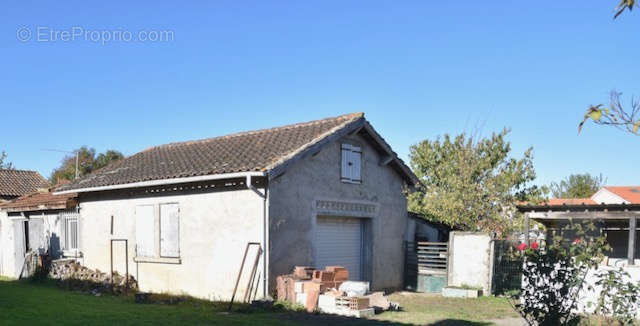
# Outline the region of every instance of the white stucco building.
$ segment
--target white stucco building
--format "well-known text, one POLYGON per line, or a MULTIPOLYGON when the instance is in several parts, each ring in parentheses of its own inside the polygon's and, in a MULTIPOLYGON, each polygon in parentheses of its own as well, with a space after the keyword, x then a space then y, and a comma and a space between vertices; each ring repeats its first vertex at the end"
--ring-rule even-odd
POLYGON ((405 192, 416 184, 417 179, 360 112, 316 121, 201 140, 175 143, 150 148, 55 190, 60 195, 77 194, 77 252, 80 262, 90 268, 109 271, 111 262, 111 239, 127 240, 127 253, 124 242, 115 242, 113 252, 114 269, 124 274, 128 255, 129 273, 136 278, 142 291, 180 293, 213 300, 228 300, 231 296, 247 244, 258 243, 250 249, 238 292, 239 298, 250 288, 254 298, 268 295, 275 288, 275 276, 290 272, 295 264, 322 267, 326 265, 342 265, 348 268, 353 279, 370 281, 372 289, 397 289, 403 286, 403 242, 407 237, 408 217, 405 192), (257 262, 255 277, 249 279, 253 262, 257 262))

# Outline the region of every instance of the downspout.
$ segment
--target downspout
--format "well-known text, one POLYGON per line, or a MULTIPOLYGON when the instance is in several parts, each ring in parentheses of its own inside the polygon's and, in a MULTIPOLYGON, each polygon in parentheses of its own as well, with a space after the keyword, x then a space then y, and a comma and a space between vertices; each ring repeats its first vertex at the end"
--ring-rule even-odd
POLYGON ((263 200, 263 237, 262 242, 263 250, 262 254, 263 264, 263 299, 267 299, 268 285, 268 241, 267 243, 268 235, 268 188, 266 184, 264 188, 264 192, 260 192, 252 183, 252 174, 247 174, 246 178, 246 182, 247 188, 253 191, 260 196, 263 200))

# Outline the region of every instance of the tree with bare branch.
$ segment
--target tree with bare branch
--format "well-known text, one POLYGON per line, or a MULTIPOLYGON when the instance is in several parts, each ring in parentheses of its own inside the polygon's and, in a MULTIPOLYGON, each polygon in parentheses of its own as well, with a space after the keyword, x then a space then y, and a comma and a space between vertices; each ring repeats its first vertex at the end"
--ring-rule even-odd
POLYGON ((594 106, 593 105, 588 108, 583 119, 578 126, 578 132, 581 131, 586 121, 591 120, 597 124, 612 126, 624 131, 626 131, 636 135, 640 135, 638 132, 640 128, 640 102, 632 98, 629 109, 624 108, 620 100, 622 93, 612 91, 610 97, 610 104, 608 108, 602 104, 594 106))

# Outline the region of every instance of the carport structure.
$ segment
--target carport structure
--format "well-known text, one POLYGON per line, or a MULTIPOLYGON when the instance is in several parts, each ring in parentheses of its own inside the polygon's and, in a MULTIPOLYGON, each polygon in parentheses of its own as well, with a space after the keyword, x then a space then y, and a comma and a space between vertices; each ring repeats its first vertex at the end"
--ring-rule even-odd
POLYGON ((601 233, 606 234, 608 243, 612 248, 607 264, 614 266, 633 266, 639 264, 640 250, 638 243, 638 229, 637 220, 640 215, 640 204, 598 204, 594 202, 585 202, 579 203, 575 202, 534 205, 522 205, 518 206, 519 211, 523 213, 525 217, 524 226, 525 242, 529 245, 531 241, 529 235, 531 220, 541 223, 547 228, 547 238, 549 238, 551 230, 556 230, 572 222, 593 222, 601 233), (628 232, 632 229, 636 232, 628 232))

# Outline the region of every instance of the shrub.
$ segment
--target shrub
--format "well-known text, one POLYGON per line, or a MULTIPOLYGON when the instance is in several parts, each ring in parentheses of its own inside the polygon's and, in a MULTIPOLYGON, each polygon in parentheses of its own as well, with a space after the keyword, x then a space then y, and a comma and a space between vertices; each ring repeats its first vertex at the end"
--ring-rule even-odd
POLYGON ((533 246, 520 246, 516 255, 524 261, 523 276, 523 285, 520 293, 512 297, 514 309, 531 325, 573 325, 579 323, 579 316, 575 313, 577 306, 577 297, 585 285, 585 278, 590 269, 596 268, 604 256, 604 252, 609 250, 605 237, 600 235, 593 224, 570 224, 562 229, 545 247, 541 248, 537 245, 533 246), (571 242, 562 237, 566 234, 576 234, 575 240, 571 242))

